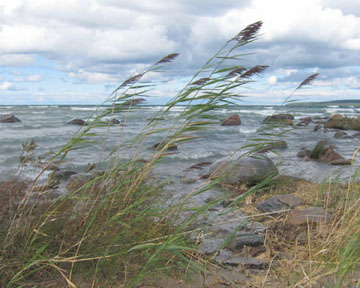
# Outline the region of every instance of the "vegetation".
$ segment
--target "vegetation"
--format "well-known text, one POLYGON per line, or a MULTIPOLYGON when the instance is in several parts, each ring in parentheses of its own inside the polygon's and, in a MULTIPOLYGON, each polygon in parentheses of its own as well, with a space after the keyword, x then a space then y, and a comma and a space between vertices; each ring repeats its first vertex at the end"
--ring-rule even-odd
MULTIPOLYGON (((211 259, 199 253, 196 248, 197 244, 190 235, 194 233, 193 223, 225 198, 215 199, 204 206, 193 208, 190 217, 181 221, 178 215, 186 209, 186 201, 220 183, 221 179, 208 180, 205 186, 175 205, 164 205, 157 200, 164 197, 163 183, 154 183, 152 171, 157 164, 169 155, 169 149, 182 142, 197 138, 195 133, 217 122, 209 112, 236 103, 241 97, 233 90, 250 82, 252 77, 264 71, 268 66, 259 65, 248 68, 238 64, 243 56, 237 50, 255 40, 263 22, 256 22, 247 27, 230 40, 198 71, 184 88, 145 126, 140 134, 130 141, 126 141, 105 157, 109 163, 106 171, 96 171, 86 178, 69 185, 69 193, 57 196, 55 178, 51 176, 47 185, 38 185, 39 176, 31 182, 12 180, 1 184, 1 208, 0 240, 2 245, 0 257, 0 287, 101 287, 140 287, 176 277, 186 278, 193 271, 199 277, 192 280, 198 281, 210 271, 221 274, 225 268, 214 265, 211 259), (134 147, 140 151, 146 138, 155 134, 163 138, 149 160, 143 161, 135 155, 128 161, 124 156, 134 147), (159 128, 160 122, 173 106, 182 104, 185 108, 167 129, 159 128)), ((359 184, 350 182, 346 185, 339 185, 335 183, 309 184, 306 191, 301 184, 290 189, 308 203, 334 210, 332 224, 320 224, 315 227, 310 223, 286 234, 279 223, 286 217, 285 213, 266 215, 253 211, 255 200, 289 192, 289 187, 274 182, 269 178, 254 187, 228 187, 236 196, 231 205, 235 209, 241 209, 252 218, 275 224, 267 234, 265 255, 271 260, 269 267, 264 273, 251 276, 258 287, 272 287, 276 280, 286 286, 312 285, 333 277, 329 283, 339 287, 360 276, 353 273, 359 265, 360 253, 359 245, 360 231, 359 184), (286 260, 277 257, 286 249, 293 258, 286 260)), ((107 109, 97 111, 93 120, 86 125, 44 165, 43 172, 64 160, 69 152, 93 143, 99 143, 103 136, 92 132, 94 128, 102 127, 106 130, 109 125, 103 118, 120 113, 136 113, 135 100, 150 94, 153 84, 142 81, 147 74, 160 72, 179 55, 175 53, 162 58, 142 73, 131 77, 117 87, 104 104, 107 109)), ((277 134, 266 131, 261 132, 263 137, 245 146, 251 154, 261 151, 274 144, 264 136, 283 136, 285 129, 277 134)), ((35 161, 32 153, 37 143, 31 142, 23 145, 24 151, 20 162, 35 161)), ((317 76, 311 75, 301 83, 297 89, 309 84, 317 76)), ((229 281, 234 287, 238 283, 229 281)))

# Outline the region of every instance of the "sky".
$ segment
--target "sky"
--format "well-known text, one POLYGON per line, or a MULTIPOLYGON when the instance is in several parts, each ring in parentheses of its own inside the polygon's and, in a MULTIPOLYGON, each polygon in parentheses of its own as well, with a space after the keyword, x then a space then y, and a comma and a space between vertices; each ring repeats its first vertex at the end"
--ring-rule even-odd
POLYGON ((0 105, 99 104, 107 98, 115 87, 131 76, 141 73, 150 65, 170 53, 180 53, 179 57, 159 75, 151 75, 145 80, 158 83, 154 88, 148 104, 165 104, 190 78, 227 40, 232 38, 247 25, 260 20, 264 22, 257 41, 243 47, 240 53, 248 54, 237 64, 249 67, 256 65, 269 65, 268 69, 240 90, 244 104, 281 104, 300 82, 313 73, 320 73, 312 85, 296 92, 293 97, 300 101, 321 101, 347 99, 360 99, 360 0, 179 0, 0 0, 0 105))

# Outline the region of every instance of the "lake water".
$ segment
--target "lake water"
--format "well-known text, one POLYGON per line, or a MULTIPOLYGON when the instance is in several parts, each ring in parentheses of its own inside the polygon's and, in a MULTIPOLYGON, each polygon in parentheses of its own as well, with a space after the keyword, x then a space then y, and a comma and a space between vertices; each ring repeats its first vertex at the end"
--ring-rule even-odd
MULTIPOLYGON (((295 124, 301 117, 326 117, 337 112, 350 117, 357 117, 360 108, 350 106, 296 107, 262 106, 236 106, 210 113, 219 120, 236 113, 241 117, 242 125, 238 126, 222 126, 218 124, 211 125, 205 130, 192 133, 199 138, 188 142, 179 143, 177 151, 167 156, 159 166, 158 172, 170 177, 199 162, 208 161, 213 162, 229 155, 234 151, 245 152, 250 148, 244 148, 246 144, 255 143, 252 139, 259 138, 259 131, 267 126, 261 122, 267 116, 277 113, 292 113, 295 117, 295 124)), ((22 144, 33 139, 38 145, 35 151, 35 156, 46 155, 50 151, 56 152, 83 127, 66 124, 72 118, 80 118, 86 120, 93 119, 99 108, 95 106, 0 106, 0 116, 6 114, 15 114, 22 122, 16 123, 0 123, 0 181, 19 173, 19 156, 22 150, 22 144)), ((130 148, 126 144, 142 132, 149 120, 162 110, 164 106, 140 106, 135 110, 129 113, 121 112, 104 119, 116 118, 123 121, 124 125, 116 125, 109 127, 99 127, 91 130, 99 135, 92 138, 97 143, 91 143, 81 149, 72 151, 67 155, 64 167, 80 171, 89 164, 101 162, 106 163, 108 154, 119 146, 124 145, 116 152, 120 158, 129 159, 135 155, 139 158, 146 159, 154 152, 149 148, 162 139, 166 132, 156 133, 147 137, 141 145, 136 145, 130 148)), ((349 166, 333 166, 313 161, 306 162, 295 156, 302 146, 312 149, 319 139, 326 139, 328 143, 337 147, 337 151, 346 158, 351 158, 354 150, 360 146, 359 138, 339 139, 334 138, 334 130, 313 132, 316 124, 312 123, 304 128, 295 126, 280 139, 287 141, 288 148, 276 154, 271 152, 267 154, 277 165, 281 173, 319 182, 326 177, 339 177, 345 180, 359 165, 358 155, 351 170, 349 166)), ((164 116, 164 120, 158 122, 157 128, 177 129, 184 122, 175 120, 185 108, 179 106, 174 108, 164 116)), ((20 171, 24 177, 33 177, 41 170, 31 164, 20 171)), ((357 131, 346 131, 350 136, 357 131)))

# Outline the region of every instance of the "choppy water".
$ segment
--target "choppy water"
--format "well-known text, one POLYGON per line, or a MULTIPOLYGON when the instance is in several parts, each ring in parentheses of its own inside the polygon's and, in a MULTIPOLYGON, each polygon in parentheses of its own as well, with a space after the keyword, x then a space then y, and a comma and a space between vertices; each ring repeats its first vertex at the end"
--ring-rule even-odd
MULTIPOLYGON (((167 157, 160 166, 159 171, 167 175, 174 175, 192 165, 198 162, 209 161, 213 162, 235 151, 246 152, 241 146, 251 143, 251 139, 258 136, 258 131, 265 126, 261 122, 265 117, 274 113, 293 113, 296 119, 308 116, 315 117, 322 117, 329 116, 334 113, 340 113, 347 116, 354 117, 358 115, 358 108, 349 106, 345 107, 332 106, 316 107, 241 106, 240 106, 216 111, 211 113, 220 120, 234 113, 238 113, 242 120, 242 125, 226 127, 214 124, 205 131, 193 133, 200 138, 192 141, 179 144, 178 151, 167 157)), ((42 155, 50 151, 57 151, 73 136, 79 131, 80 127, 66 124, 72 118, 91 119, 98 107, 90 106, 0 106, 0 115, 12 113, 23 121, 19 123, 0 123, 0 180, 6 179, 11 175, 18 173, 19 161, 23 143, 33 139, 38 145, 35 155, 42 155)), ((312 161, 306 162, 297 158, 296 154, 303 145, 312 149, 319 139, 327 139, 329 143, 336 146, 338 152, 347 158, 351 158, 354 150, 360 146, 359 139, 335 139, 333 136, 335 132, 330 130, 326 133, 322 131, 313 132, 315 124, 311 124, 306 127, 296 127, 285 135, 285 139, 289 147, 278 155, 273 153, 267 155, 275 161, 282 173, 320 182, 325 177, 340 174, 343 179, 351 172, 349 166, 344 167, 332 166, 312 161)), ((155 116, 162 107, 158 106, 141 106, 134 112, 113 115, 113 117, 125 121, 125 126, 116 126, 96 128, 92 130, 100 135, 94 138, 98 143, 88 145, 88 147, 70 152, 67 158, 67 166, 73 169, 80 169, 90 163, 95 163, 101 160, 110 152, 118 146, 132 139, 142 131, 149 119, 155 116)), ((125 159, 136 155, 141 158, 150 157, 152 151, 147 148, 160 141, 164 133, 150 135, 143 144, 143 149, 137 150, 136 147, 120 150, 119 154, 125 159)), ((174 125, 172 119, 176 118, 184 108, 180 107, 174 107, 159 124, 158 128, 169 128, 174 125)), ((22 172, 26 175, 33 176, 41 170, 29 167, 22 172)), ((356 158, 354 166, 359 167, 359 157, 356 158)), ((348 131, 349 136, 357 131, 348 131)))

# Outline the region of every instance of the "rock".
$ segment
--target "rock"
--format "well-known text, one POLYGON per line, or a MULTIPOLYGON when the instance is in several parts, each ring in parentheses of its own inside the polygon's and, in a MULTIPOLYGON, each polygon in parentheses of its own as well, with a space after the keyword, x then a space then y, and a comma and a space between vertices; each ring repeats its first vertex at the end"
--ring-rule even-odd
MULTIPOLYGON (((162 150, 162 148, 166 145, 164 144, 160 142, 161 143, 157 143, 152 146, 153 149, 156 150, 162 150)), ((170 144, 165 151, 174 151, 178 150, 178 149, 177 145, 173 144, 170 144)))
POLYGON ((66 123, 72 125, 86 126, 88 124, 83 120, 78 118, 74 118, 76 119, 73 119, 66 123))
POLYGON ((315 126, 313 131, 316 132, 322 128, 322 126, 323 125, 319 124, 315 126))
POLYGON ((258 153, 265 153, 269 151, 276 150, 283 150, 288 148, 287 142, 283 140, 279 140, 272 143, 268 144, 268 146, 263 149, 258 151, 258 153))
POLYGON ((113 125, 117 125, 121 124, 121 121, 115 118, 111 118, 113 119, 110 119, 109 124, 113 125))
POLYGON ((217 251, 218 248, 223 244, 224 244, 225 239, 217 239, 209 238, 205 238, 201 240, 203 241, 199 247, 199 251, 204 254, 211 254, 217 251))
POLYGON ((292 194, 285 194, 283 195, 278 195, 264 201, 256 205, 257 209, 261 211, 262 212, 271 212, 278 211, 286 209, 292 209, 302 204, 303 202, 302 200, 292 194))
POLYGON ((226 119, 221 122, 221 126, 236 126, 241 125, 241 120, 238 114, 234 114, 232 115, 226 119))
POLYGON ((256 158, 249 157, 243 158, 236 160, 227 160, 218 161, 211 166, 210 171, 210 178, 216 178, 224 175, 223 183, 230 185, 240 184, 242 183, 250 185, 254 185, 262 181, 268 177, 277 174, 278 170, 272 160, 265 156, 260 156, 256 158))
POLYGON ((297 153, 297 157, 301 158, 310 157, 312 152, 311 150, 305 149, 303 150, 301 150, 297 153))
POLYGON ((360 131, 360 119, 358 118, 352 118, 344 117, 340 114, 336 114, 332 116, 331 116, 325 124, 325 128, 331 128, 343 130, 355 130, 360 131))
POLYGON ((265 237, 263 234, 257 234, 245 232, 238 232, 235 237, 227 246, 227 248, 231 249, 233 251, 241 250, 243 247, 247 246, 256 247, 264 245, 265 237))
POLYGON ((296 126, 300 126, 301 127, 309 125, 309 123, 313 122, 312 121, 312 118, 310 117, 303 117, 305 118, 301 118, 300 120, 296 125, 296 126))
POLYGON ((289 225, 301 225, 305 224, 310 223, 310 224, 327 223, 331 221, 331 217, 330 214, 326 213, 325 209, 321 207, 310 207, 303 209, 299 209, 290 211, 289 215, 286 222, 289 225))
POLYGON ((0 117, 0 123, 10 123, 21 122, 21 120, 14 115, 12 114, 6 114, 8 115, 4 115, 0 117))
POLYGON ((59 170, 61 171, 57 171, 52 175, 53 179, 57 180, 66 181, 73 175, 77 174, 78 173, 70 170, 59 170))
POLYGON ((354 138, 360 138, 360 132, 356 133, 351 136, 354 138))
POLYGON ((204 168, 204 167, 212 164, 212 162, 208 162, 204 161, 205 162, 200 162, 193 165, 187 168, 187 170, 196 169, 196 170, 200 170, 204 168))
POLYGON ((342 138, 347 135, 347 133, 342 131, 339 131, 334 134, 334 138, 338 139, 342 138))
POLYGON ((216 257, 215 260, 222 264, 233 266, 243 266, 244 268, 251 269, 267 269, 269 264, 265 261, 250 257, 235 256, 231 256, 224 259, 220 257, 216 257))
POLYGON ((328 146, 326 141, 324 140, 319 140, 312 152, 311 153, 310 158, 315 160, 319 160, 323 162, 325 162, 332 165, 351 165, 351 159, 346 159, 334 150, 336 149, 332 146, 328 146))
POLYGON ((268 124, 278 124, 291 125, 293 124, 292 121, 294 118, 295 117, 291 114, 275 114, 265 118, 263 121, 263 123, 268 124))

